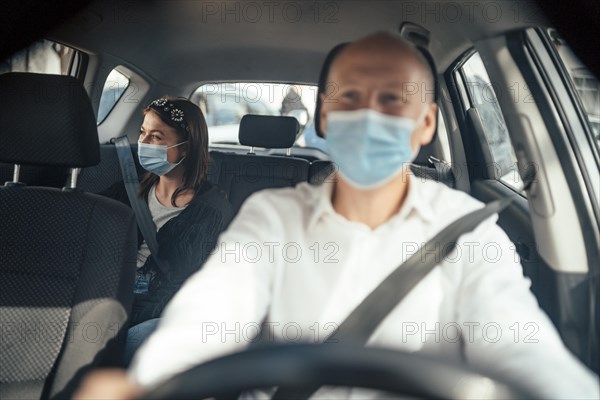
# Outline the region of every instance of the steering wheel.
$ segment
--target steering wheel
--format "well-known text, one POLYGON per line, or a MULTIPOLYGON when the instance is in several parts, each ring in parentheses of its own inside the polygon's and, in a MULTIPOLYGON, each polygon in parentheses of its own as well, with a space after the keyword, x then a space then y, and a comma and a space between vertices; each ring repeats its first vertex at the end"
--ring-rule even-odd
POLYGON ((230 398, 246 390, 270 388, 276 386, 296 389, 316 386, 329 385, 347 387, 360 387, 416 397, 437 398, 526 398, 531 396, 527 391, 504 384, 496 379, 480 375, 466 368, 423 355, 396 351, 388 349, 326 344, 294 344, 290 345, 272 345, 253 348, 246 351, 230 355, 199 365, 172 378, 155 389, 143 394, 143 399, 202 398, 230 398))

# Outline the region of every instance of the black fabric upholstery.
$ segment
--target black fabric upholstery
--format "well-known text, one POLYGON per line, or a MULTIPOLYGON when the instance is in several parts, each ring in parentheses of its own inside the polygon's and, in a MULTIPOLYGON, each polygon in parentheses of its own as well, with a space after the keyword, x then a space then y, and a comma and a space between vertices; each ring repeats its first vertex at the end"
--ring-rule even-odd
POLYGON ((241 145, 269 148, 289 148, 293 146, 300 128, 298 121, 294 117, 280 116, 245 115, 240 122, 239 135, 239 141, 241 145))
MULTIPOLYGON (((210 182, 221 187, 226 193, 236 213, 246 197, 254 192, 265 188, 288 187, 308 180, 309 161, 291 157, 267 156, 227 153, 212 151, 209 166, 208 178, 210 182)), ((83 169, 80 174, 78 188, 83 191, 93 193, 101 193, 116 183, 122 181, 115 145, 101 145, 101 160, 98 165, 83 169)), ((137 157, 134 157, 140 178, 146 173, 137 162, 137 157)), ((132 145, 133 154, 137 154, 137 147, 132 145)))
POLYGON ((70 397, 83 375, 95 366, 111 366, 120 365, 124 348, 129 316, 133 301, 132 289, 135 275, 137 255, 137 228, 134 215, 130 208, 113 200, 90 194, 85 196, 95 200, 95 207, 90 217, 84 259, 80 272, 77 286, 74 293, 68 331, 71 335, 68 342, 64 343, 58 362, 53 372, 53 380, 49 392, 51 397, 56 395, 60 398, 70 397))
POLYGON ((0 143, 0 159, 3 163, 72 167, 85 167, 97 164, 100 158, 98 147, 98 137, 95 119, 89 98, 82 85, 75 78, 68 76, 36 74, 32 73, 7 73, 0 75, 0 132, 2 139, 0 143))
POLYGON ((33 381, 21 382, 14 382, 9 385, 0 384, 0 399, 38 399, 43 391, 45 380, 31 380, 33 381))
POLYGON ((310 166, 309 171, 309 183, 317 185, 325 182, 335 171, 335 164, 330 161, 313 161, 310 166))
MULTIPOLYGON (((94 193, 101 193, 116 183, 122 181, 121 171, 118 162, 118 158, 113 144, 100 145, 100 162, 96 165, 82 169, 78 179, 78 189, 85 192, 94 193)), ((37 186, 61 188, 64 187, 69 175, 69 169, 64 167, 34 166, 23 165, 21 168, 19 181, 29 186, 37 186)), ((14 165, 0 163, 0 186, 8 181, 12 181, 13 175, 14 165)), ((140 178, 145 172, 138 162, 137 157, 134 157, 140 178)), ((137 155, 137 144, 132 144, 132 152, 137 155)))
POLYGON ((413 164, 410 169, 416 178, 431 180, 442 183, 449 187, 454 188, 455 186, 455 180, 451 168, 447 168, 443 167, 442 168, 425 166, 421 165, 413 164))
MULTIPOLYGON (((94 166, 82 169, 78 181, 78 188, 84 192, 97 193, 103 192, 118 182, 123 180, 116 151, 115 144, 106 144, 100 146, 100 162, 94 166)), ((137 156, 137 144, 132 144, 131 149, 134 155, 134 161, 136 165, 140 179, 146 172, 139 164, 137 156)))
POLYGON ((84 192, 99 193, 107 189, 116 183, 123 180, 120 169, 116 150, 114 144, 100 145, 100 162, 94 166, 82 169, 78 179, 78 188, 84 192))
POLYGON ((309 161, 302 159, 289 157, 269 156, 247 155, 231 153, 211 152, 212 165, 209 171, 209 180, 219 185, 228 195, 229 200, 236 213, 245 199, 254 192, 268 188, 289 187, 294 186, 298 183, 308 181, 309 161))
MULTIPOLYGON (((208 178, 210 182, 221 187, 227 194, 236 212, 247 197, 256 191, 267 188, 286 187, 293 186, 301 182, 307 181, 312 184, 321 184, 333 173, 334 167, 330 161, 317 160, 309 164, 307 160, 291 157, 251 155, 212 151, 209 166, 208 178)), ((78 187, 83 191, 94 193, 99 193, 116 183, 122 180, 114 145, 101 145, 101 162, 96 166, 83 169, 80 175, 78 187)), ((438 181, 451 187, 455 184, 451 169, 436 170, 436 168, 419 165, 412 165, 412 172, 416 177, 438 181)), ((140 178, 145 172, 134 157, 140 178)), ((137 147, 132 144, 132 150, 136 155, 137 147)))
POLYGON ((69 396, 83 373, 91 365, 116 363, 124 345, 123 334, 131 304, 136 255, 136 236, 134 216, 129 208, 117 202, 94 195, 63 191, 51 188, 1 187, 0 192, 0 277, 3 286, 0 295, 0 323, 3 335, 0 345, 0 397, 39 398, 43 389, 47 395, 69 396))
MULTIPOLYGON (((2 286, 0 293, 0 398, 70 398, 84 373, 95 365, 118 365, 124 348, 124 342, 133 295, 132 290, 137 252, 137 235, 134 215, 129 208, 117 202, 100 196, 39 186, 0 186, 0 279, 2 286)), ((0 75, 0 161, 27 165, 22 176, 27 183, 61 187, 66 183, 66 167, 86 167, 96 164, 100 158, 95 118, 86 92, 74 78, 60 76, 16 73, 0 75)), ((12 167, 5 164, 1 171, 12 181, 12 167)))
MULTIPOLYGON (((251 155, 212 151, 209 166, 208 178, 210 182, 221 187, 227 194, 236 213, 245 199, 251 194, 261 189, 294 186, 301 182, 307 181, 312 184, 321 184, 334 172, 334 165, 329 161, 316 160, 309 164, 307 160, 291 157, 251 155)), ((98 165, 83 169, 80 175, 78 187, 83 191, 94 193, 99 193, 104 191, 109 187, 122 180, 114 145, 101 145, 101 160, 98 165)), ((441 170, 431 167, 419 165, 412 165, 412 172, 416 177, 438 181, 452 188, 455 184, 451 169, 445 168, 441 170)), ((145 172, 134 157, 140 178, 145 172)), ((132 145, 133 154, 137 154, 137 145, 132 145)))
MULTIPOLYGON (((69 175, 69 169, 64 167, 57 167, 35 166, 23 165, 20 170, 19 181, 29 186, 40 186, 60 188, 64 187, 69 175)), ((12 182, 13 178, 14 164, 8 164, 0 163, 0 186, 4 185, 7 182, 12 182)))

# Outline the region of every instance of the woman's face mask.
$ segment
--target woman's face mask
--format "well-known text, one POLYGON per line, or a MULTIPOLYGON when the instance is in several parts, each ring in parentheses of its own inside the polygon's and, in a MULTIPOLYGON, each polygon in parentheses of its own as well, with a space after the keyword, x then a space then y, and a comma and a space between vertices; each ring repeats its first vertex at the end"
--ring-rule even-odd
POLYGON ((182 162, 185 158, 184 156, 178 163, 172 163, 168 162, 167 153, 168 149, 187 143, 186 141, 180 143, 172 146, 149 144, 138 141, 138 158, 141 165, 146 170, 159 176, 163 176, 172 170, 182 162))
POLYGON ((410 118, 399 117, 380 113, 371 109, 362 109, 350 111, 330 111, 327 115, 327 126, 325 138, 332 161, 337 165, 340 175, 350 184, 359 189, 373 189, 381 186, 393 179, 401 173, 405 165, 412 162, 417 154, 411 149, 411 137, 416 127, 422 123, 429 108, 426 107, 416 121, 410 118))

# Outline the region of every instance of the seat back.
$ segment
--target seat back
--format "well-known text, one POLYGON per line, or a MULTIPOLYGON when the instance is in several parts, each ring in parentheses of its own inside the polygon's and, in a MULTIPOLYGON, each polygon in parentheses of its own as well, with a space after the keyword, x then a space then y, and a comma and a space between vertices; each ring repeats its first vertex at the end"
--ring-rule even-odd
POLYGON ((334 174, 335 170, 335 166, 333 162, 329 161, 321 160, 311 162, 309 170, 309 183, 317 185, 325 182, 329 179, 333 179, 334 174))
MULTIPOLYGON (((30 186, 40 186, 60 188, 64 187, 69 173, 68 168, 62 167, 45 167, 26 165, 22 165, 20 172, 20 181, 30 186)), ((2 185, 6 182, 12 181, 14 169, 14 165, 12 164, 0 163, 0 185, 2 185)))
MULTIPOLYGON (((413 164, 411 164, 411 173, 417 178, 431 180, 442 183, 450 187, 454 188, 455 182, 452 172, 449 166, 437 166, 431 167, 413 164)), ((322 161, 313 161, 310 166, 309 173, 309 182, 312 184, 320 184, 330 179, 334 179, 333 175, 335 171, 335 165, 330 161, 320 160, 322 161)))
MULTIPOLYGON (((288 156, 267 156, 252 154, 244 154, 228 153, 212 151, 211 156, 212 162, 209 172, 209 180, 218 185, 227 193, 233 208, 237 212, 246 198, 256 191, 269 188, 289 187, 308 180, 309 161, 288 156)), ((292 148, 300 126, 294 117, 265 116, 247 115, 242 118, 239 135, 240 143, 250 147, 252 152, 253 147, 276 148, 292 148)))
POLYGON ((257 191, 270 188, 291 187, 308 180, 308 172, 309 164, 307 160, 289 157, 249 155, 211 151, 211 164, 209 179, 221 187, 227 194, 233 209, 237 212, 245 200, 252 194, 257 191))
MULTIPOLYGON (((101 193, 116 183, 123 181, 119 162, 115 144, 105 144, 100 146, 100 162, 96 165, 82 169, 78 182, 78 188, 83 191, 91 193, 101 193)), ((132 144, 131 148, 140 179, 146 172, 139 164, 137 157, 137 144, 132 144)))
MULTIPOLYGON (((112 200, 66 188, 32 187, 14 184, 0 188, 0 290, 0 325, 2 332, 0 347, 0 398, 25 398, 70 397, 84 373, 96 365, 117 365, 122 355, 129 314, 133 297, 132 293, 137 247, 135 218, 130 208, 112 200)), ((99 158, 98 141, 95 119, 88 96, 80 83, 71 77, 21 73, 0 74, 0 134, 3 139, 0 145, 0 161, 7 163, 66 168, 84 168, 96 164, 99 158), (56 94, 55 98, 47 99, 47 93, 56 94)))

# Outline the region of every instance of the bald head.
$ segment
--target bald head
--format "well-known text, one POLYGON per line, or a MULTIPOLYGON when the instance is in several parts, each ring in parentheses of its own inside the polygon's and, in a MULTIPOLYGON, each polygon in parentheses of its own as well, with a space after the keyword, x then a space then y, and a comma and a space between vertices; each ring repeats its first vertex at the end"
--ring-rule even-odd
POLYGON ((433 93, 435 84, 434 76, 428 61, 416 47, 398 36, 385 32, 378 32, 350 43, 344 47, 333 61, 329 71, 329 78, 335 77, 336 71, 340 66, 358 59, 363 60, 366 68, 369 63, 376 71, 378 65, 389 64, 390 60, 403 70, 403 75, 407 78, 406 85, 417 89, 427 102, 431 102, 435 96, 431 95, 426 96, 424 92, 433 93))
POLYGON ((437 111, 435 100, 435 84, 433 71, 422 53, 413 45, 398 37, 388 33, 375 33, 357 41, 347 44, 337 52, 333 52, 326 62, 320 80, 320 93, 317 107, 318 115, 318 132, 321 136, 327 132, 327 115, 332 112, 361 110, 368 109, 384 114, 414 120, 416 127, 411 138, 411 146, 414 151, 430 142, 435 134, 437 111))

